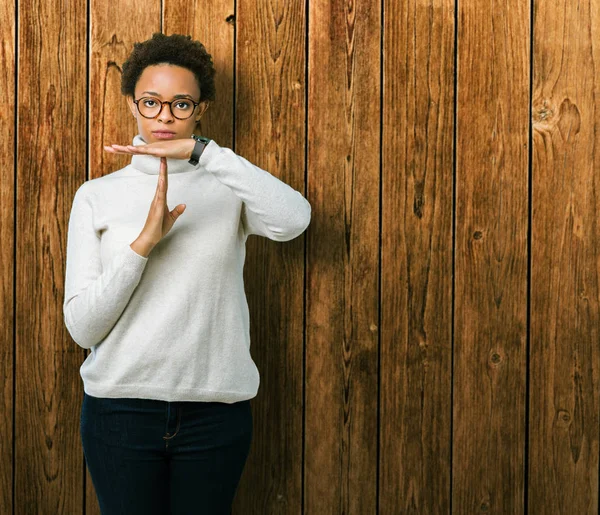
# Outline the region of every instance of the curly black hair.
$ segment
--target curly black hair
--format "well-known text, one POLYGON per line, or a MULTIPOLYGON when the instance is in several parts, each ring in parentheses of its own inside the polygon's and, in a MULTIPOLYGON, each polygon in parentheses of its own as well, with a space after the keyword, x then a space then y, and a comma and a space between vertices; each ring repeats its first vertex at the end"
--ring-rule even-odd
POLYGON ((135 97, 135 87, 144 69, 148 66, 159 64, 170 64, 180 66, 188 69, 194 73, 200 89, 200 102, 215 100, 215 87, 214 80, 215 70, 211 56, 202 43, 191 39, 190 35, 174 34, 168 36, 161 33, 154 33, 151 39, 142 42, 134 43, 134 48, 122 67, 121 86, 121 92, 125 95, 135 97))

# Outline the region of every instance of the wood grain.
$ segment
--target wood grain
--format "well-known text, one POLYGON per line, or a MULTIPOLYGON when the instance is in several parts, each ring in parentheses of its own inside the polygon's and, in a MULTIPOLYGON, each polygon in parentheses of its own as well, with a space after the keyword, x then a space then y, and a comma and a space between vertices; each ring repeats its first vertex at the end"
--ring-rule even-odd
POLYGON ((13 512, 13 424, 14 420, 13 399, 15 392, 13 385, 14 374, 13 367, 15 360, 13 340, 14 323, 13 314, 14 290, 14 274, 16 263, 14 258, 15 182, 14 178, 16 158, 14 148, 16 141, 15 127, 16 119, 15 99, 16 59, 16 22, 15 1, 7 0, 0 4, 0 32, 1 36, 0 57, 0 82, 5 88, 4 94, 0 97, 0 131, 4 136, 0 141, 0 313, 0 391, 0 433, 5 436, 0 439, 0 505, 8 514, 13 512))
MULTIPOLYGON (((258 395, 252 402, 255 432, 251 452, 234 504, 234 512, 240 514, 301 513, 302 498, 303 334, 304 235, 287 242, 276 242, 252 234, 247 241, 247 253, 244 278, 250 312, 251 352, 261 374, 261 383, 258 395)), ((305 191, 305 50, 306 24, 304 3, 300 0, 279 1, 263 0, 238 0, 236 16, 236 48, 235 151, 301 192, 305 191)))
POLYGON ((62 312, 67 224, 74 192, 85 175, 86 110, 86 32, 86 2, 22 0, 18 3, 18 129, 16 189, 16 237, 15 362, 14 505, 15 513, 76 513, 81 509, 83 497, 82 451, 79 439, 79 409, 82 396, 74 379, 83 354, 71 340, 64 325, 62 312))
POLYGON ((234 106, 234 57, 235 7, 234 0, 163 0, 164 19, 163 24, 164 33, 169 35, 174 33, 190 35, 203 44, 212 57, 216 72, 215 79, 216 98, 202 118, 195 132, 215 140, 222 146, 233 148, 234 106))
POLYGON ((380 478, 379 505, 381 513, 432 514, 450 513, 452 350, 452 260, 454 57, 454 1, 438 0, 428 3, 387 0, 384 6, 383 144, 382 153, 381 348, 380 478))
POLYGON ((128 0, 117 0, 109 2, 101 0, 90 0, 91 38, 89 101, 90 125, 89 156, 90 178, 95 178, 117 170, 129 164, 132 158, 128 155, 110 154, 103 150, 103 146, 115 143, 124 145, 131 144, 133 137, 138 133, 136 122, 127 105, 125 96, 120 92, 122 65, 133 49, 133 44, 151 38, 153 33, 161 31, 161 4, 159 0, 141 3, 128 0))
POLYGON ((339 0, 316 0, 310 2, 309 44, 308 169, 309 198, 313 206, 313 219, 308 236, 308 266, 306 335, 305 513, 317 515, 327 513, 375 513, 377 502, 377 476, 379 295, 378 280, 379 267, 380 111, 380 79, 381 5, 376 1, 350 3, 339 0))
POLYGON ((519 514, 524 512, 525 452, 526 363, 528 263, 527 242, 528 220, 529 55, 530 21, 529 4, 513 0, 502 4, 486 0, 478 0, 470 3, 459 2, 458 15, 456 197, 454 376, 453 381, 452 505, 455 513, 519 514))
POLYGON ((600 210, 598 75, 600 6, 590 0, 530 2, 379 0, 242 0, 82 1, 8 0, 1 4, 0 81, 7 91, 0 103, 1 153, 0 222, 0 368, 0 513, 100 514, 92 481, 85 468, 79 432, 82 386, 79 369, 86 355, 67 334, 62 311, 67 225, 74 193, 84 181, 125 167, 131 157, 104 153, 103 143, 129 143, 138 130, 120 91, 121 67, 134 45, 157 32, 190 34, 205 44, 215 61, 217 97, 197 129, 305 193, 312 206, 312 221, 305 235, 284 244, 255 236, 248 239, 244 277, 251 318, 251 352, 261 374, 260 391, 252 403, 255 434, 232 511, 242 515, 289 514, 598 513, 600 260, 597 214, 600 210))
POLYGON ((588 0, 574 3, 563 0, 537 3, 534 18, 533 148, 531 277, 531 345, 529 463, 529 513, 598 513, 599 365, 599 286, 600 258, 598 225, 600 178, 600 147, 599 76, 600 50, 597 33, 600 16, 600 5, 588 0))

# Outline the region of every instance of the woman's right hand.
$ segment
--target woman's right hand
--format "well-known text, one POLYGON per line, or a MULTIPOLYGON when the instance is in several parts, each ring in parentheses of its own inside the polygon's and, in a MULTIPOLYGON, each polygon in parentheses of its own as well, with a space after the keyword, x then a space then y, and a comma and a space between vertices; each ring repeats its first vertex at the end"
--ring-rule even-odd
POLYGON ((151 204, 146 222, 138 238, 145 245, 152 248, 169 232, 180 215, 184 212, 186 205, 182 204, 177 205, 172 211, 169 211, 166 200, 168 185, 167 163, 165 157, 161 157, 159 175, 156 192, 151 204))

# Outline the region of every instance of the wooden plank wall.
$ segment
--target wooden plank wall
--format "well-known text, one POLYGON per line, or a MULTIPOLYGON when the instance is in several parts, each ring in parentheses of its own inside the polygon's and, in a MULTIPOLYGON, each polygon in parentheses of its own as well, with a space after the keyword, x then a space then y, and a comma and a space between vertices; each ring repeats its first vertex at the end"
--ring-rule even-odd
POLYGON ((157 32, 190 34, 208 46, 217 67, 217 97, 198 129, 305 193, 313 208, 311 225, 303 236, 285 244, 251 236, 244 275, 251 314, 252 354, 261 373, 261 389, 252 402, 256 435, 232 511, 237 514, 564 514, 598 513, 599 339, 600 85, 599 0, 544 0, 494 2, 490 0, 159 0, 142 3, 136 0, 5 0, 0 6, 0 78, 4 93, 0 102, 0 288, 0 514, 99 514, 80 444, 79 419, 83 391, 78 368, 86 357, 64 328, 62 309, 67 222, 74 193, 81 183, 123 167, 130 158, 103 153, 102 144, 129 142, 137 130, 119 89, 121 65, 135 43, 157 32))

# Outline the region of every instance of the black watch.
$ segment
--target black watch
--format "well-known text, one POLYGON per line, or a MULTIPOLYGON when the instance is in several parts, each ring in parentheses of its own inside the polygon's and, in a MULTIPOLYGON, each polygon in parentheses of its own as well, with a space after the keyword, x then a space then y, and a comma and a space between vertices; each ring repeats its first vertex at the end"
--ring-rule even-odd
POLYGON ((192 151, 191 158, 189 159, 189 163, 195 166, 199 163, 199 159, 205 148, 211 140, 205 137, 192 134, 191 138, 195 140, 195 145, 192 151))

